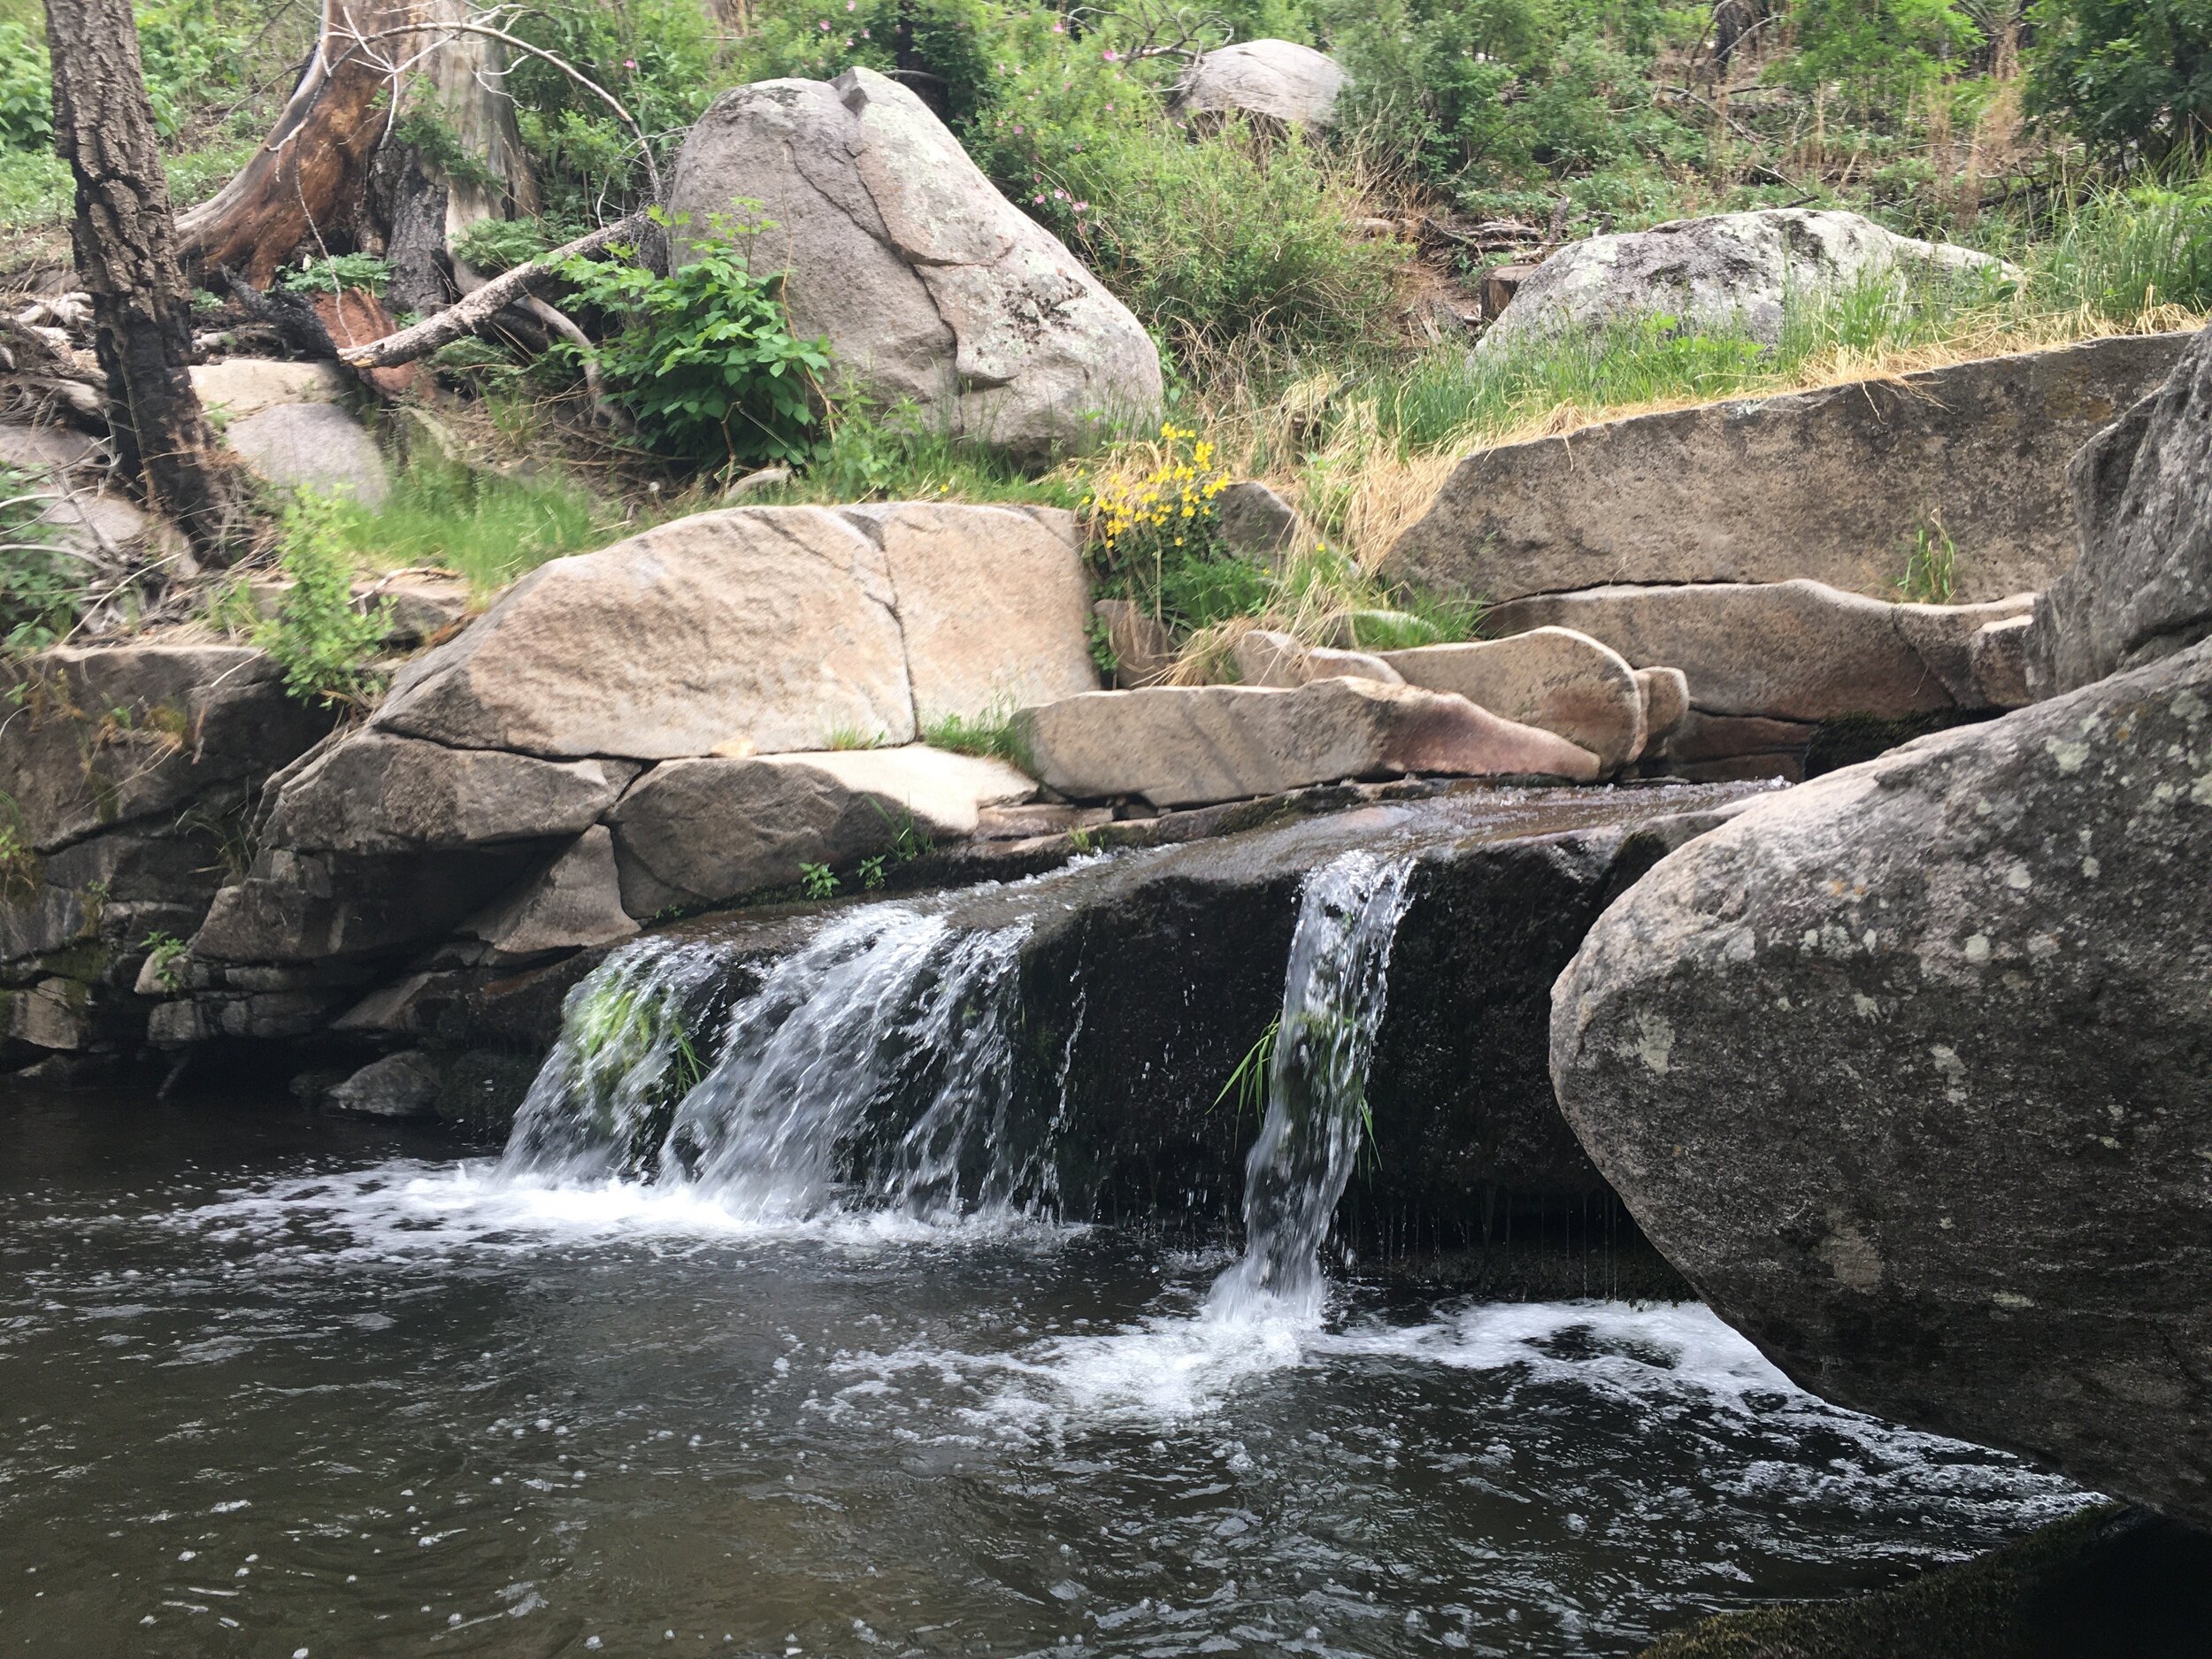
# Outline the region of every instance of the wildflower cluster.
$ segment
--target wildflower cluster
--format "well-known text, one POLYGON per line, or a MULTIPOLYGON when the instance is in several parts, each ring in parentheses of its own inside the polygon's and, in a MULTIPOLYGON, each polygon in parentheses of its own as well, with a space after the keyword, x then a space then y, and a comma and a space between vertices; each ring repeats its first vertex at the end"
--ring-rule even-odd
POLYGON ((1218 497, 1232 482, 1227 472, 1216 465, 1217 448, 1194 429, 1163 424, 1158 463, 1138 480, 1101 482, 1084 499, 1110 560, 1131 540, 1157 540, 1164 545, 1184 548, 1192 536, 1211 532, 1218 497))
POLYGON ((1141 470, 1131 469, 1132 450, 1124 449, 1107 471, 1094 477, 1083 502, 1094 535, 1094 562, 1107 590, 1133 599, 1157 618, 1183 630, 1204 626, 1226 616, 1251 613, 1264 601, 1270 580, 1266 572, 1230 554, 1220 536, 1218 503, 1233 480, 1219 462, 1217 446, 1194 430, 1168 423, 1162 426, 1157 442, 1136 449, 1141 470))

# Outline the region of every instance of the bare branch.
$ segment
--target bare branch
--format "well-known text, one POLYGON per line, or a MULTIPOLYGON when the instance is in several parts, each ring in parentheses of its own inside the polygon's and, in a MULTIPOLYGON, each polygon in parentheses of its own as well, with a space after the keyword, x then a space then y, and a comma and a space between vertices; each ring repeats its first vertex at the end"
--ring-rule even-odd
POLYGON ((405 329, 357 348, 340 349, 339 359, 358 369, 381 368, 415 361, 473 332, 503 308, 526 296, 531 285, 553 274, 554 266, 570 258, 596 251, 623 239, 643 234, 651 221, 642 211, 599 229, 490 280, 450 307, 405 329))

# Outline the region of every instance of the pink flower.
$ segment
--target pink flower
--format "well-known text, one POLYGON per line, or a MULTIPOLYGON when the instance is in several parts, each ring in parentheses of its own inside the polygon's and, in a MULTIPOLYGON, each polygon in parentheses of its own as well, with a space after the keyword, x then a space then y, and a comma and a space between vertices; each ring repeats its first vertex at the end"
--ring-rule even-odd
POLYGON ((1112 49, 1109 48, 1103 50, 1102 55, 1104 61, 1111 63, 1118 60, 1118 53, 1112 49))
POLYGON ((819 21, 818 27, 824 33, 829 32, 832 24, 826 19, 819 21))
POLYGON ((860 38, 864 39, 871 38, 870 29, 864 27, 859 31, 860 38))
POLYGON ((1067 193, 1062 188, 1056 188, 1053 192, 1053 196, 1056 199, 1064 201, 1068 199, 1067 193))
POLYGON ((1042 204, 1046 199, 1042 194, 1039 194, 1033 196, 1033 204, 1042 204))
POLYGON ((1023 134, 1025 130, 1024 127, 1020 124, 1016 124, 1012 128, 1013 133, 1018 135, 1023 134))
POLYGON ((1090 204, 1086 201, 1076 201, 1073 205, 1073 211, 1079 214, 1088 211, 1090 204))
POLYGON ((1056 19, 1051 27, 1051 32, 1056 35, 1064 35, 1065 31, 1064 21, 1056 19))
POLYGON ((637 67, 636 59, 632 58, 624 60, 623 67, 629 70, 634 70, 637 67))
POLYGON ((846 0, 846 9, 849 13, 856 9, 856 0, 846 0))
POLYGON ((1115 109, 1115 105, 1111 103, 1108 103, 1104 107, 1106 111, 1110 113, 1113 112, 1115 109))

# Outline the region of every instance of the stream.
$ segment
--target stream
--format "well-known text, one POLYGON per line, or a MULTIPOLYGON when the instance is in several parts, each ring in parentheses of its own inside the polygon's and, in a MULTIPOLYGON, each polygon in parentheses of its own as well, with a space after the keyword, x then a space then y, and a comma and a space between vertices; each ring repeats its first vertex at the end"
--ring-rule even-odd
POLYGON ((457 1160, 422 1131, 308 1117, 261 1102, 18 1096, 0 1118, 0 1649, 47 1655, 1070 1654, 1621 1655, 1703 1611, 1870 1587, 2014 1537, 2089 1500, 2004 1455, 1887 1425, 1811 1399, 1699 1306, 1437 1301, 1333 1258, 1328 1224, 1365 1143, 1363 1078, 1408 879, 1404 859, 1359 849, 1316 867, 1303 886, 1278 1025, 1244 1079, 1254 1121, 1240 1248, 1186 1249, 1138 1228, 1068 1225, 1054 1207, 1052 1107, 1009 1094, 1017 922, 969 933, 898 902, 850 909, 742 992, 720 997, 710 949, 641 944, 586 979, 503 1156, 457 1160))

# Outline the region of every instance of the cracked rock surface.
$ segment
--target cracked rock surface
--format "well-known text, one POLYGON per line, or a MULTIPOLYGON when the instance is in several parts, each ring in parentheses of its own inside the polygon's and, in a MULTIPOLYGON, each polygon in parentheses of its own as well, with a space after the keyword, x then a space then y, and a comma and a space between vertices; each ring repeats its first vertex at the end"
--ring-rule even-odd
MULTIPOLYGON (((885 76, 857 67, 830 82, 783 78, 733 89, 711 105, 687 137, 671 180, 670 211, 703 228, 757 201, 764 224, 743 238, 755 270, 781 272, 795 333, 829 340, 834 380, 887 408, 909 401, 950 434, 1029 460, 1094 448, 1111 419, 1156 420, 1163 390, 1157 353, 1140 323, 1057 240, 1001 195, 919 97, 885 76)), ((679 235, 671 255, 680 265, 689 250, 679 235)))

